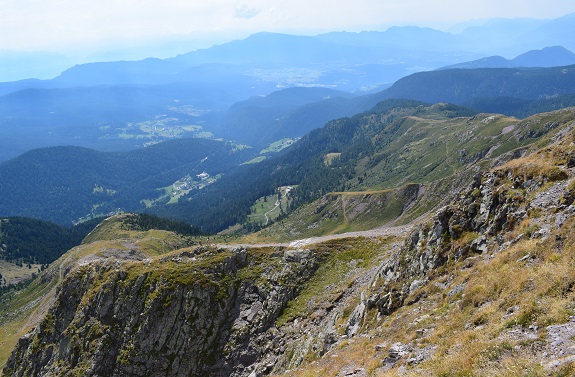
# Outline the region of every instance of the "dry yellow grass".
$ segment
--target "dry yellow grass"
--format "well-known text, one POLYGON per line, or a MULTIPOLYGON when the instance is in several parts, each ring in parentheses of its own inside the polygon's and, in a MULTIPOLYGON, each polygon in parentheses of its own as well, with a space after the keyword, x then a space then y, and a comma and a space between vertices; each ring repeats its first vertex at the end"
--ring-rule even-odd
MULTIPOLYGON (((363 331, 371 337, 361 337, 343 342, 323 357, 286 374, 293 377, 316 376, 337 376, 345 367, 363 368, 369 376, 535 376, 569 376, 575 374, 575 364, 566 364, 554 370, 546 370, 542 365, 546 358, 537 351, 546 335, 545 326, 567 322, 575 312, 575 222, 571 220, 552 232, 548 239, 524 239, 505 250, 492 256, 487 254, 471 265, 459 262, 451 264, 442 275, 433 280, 423 289, 425 300, 400 308, 397 312, 378 322, 373 314, 369 314, 363 331), (389 371, 381 367, 387 351, 376 351, 376 345, 383 343, 389 346, 396 342, 409 343, 420 348, 430 345, 437 347, 432 358, 417 365, 405 365, 405 359, 389 371), (516 331, 528 331, 529 326, 539 326, 535 338, 515 336, 516 331), (445 282, 445 275, 454 277, 447 290, 438 289, 436 283, 445 282), (454 295, 447 294, 452 287, 461 284, 466 286, 461 293, 454 295), (423 335, 421 330, 432 328, 423 335)), ((530 227, 530 221, 524 221, 516 226, 515 233, 530 227)))

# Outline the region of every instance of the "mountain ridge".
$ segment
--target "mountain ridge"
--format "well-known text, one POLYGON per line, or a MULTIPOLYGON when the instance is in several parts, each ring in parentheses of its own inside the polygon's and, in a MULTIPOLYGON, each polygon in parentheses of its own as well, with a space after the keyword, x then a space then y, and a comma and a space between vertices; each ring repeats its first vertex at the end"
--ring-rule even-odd
POLYGON ((494 68, 456 69, 421 72, 403 78, 381 93, 384 98, 406 98, 433 103, 438 102, 448 102, 470 107, 485 112, 496 112, 523 117, 540 112, 550 111, 574 105, 561 106, 561 103, 569 103, 572 99, 573 92, 571 82, 575 65, 561 67, 539 68, 494 68))
POLYGON ((530 67, 545 67, 566 66, 575 64, 575 54, 561 46, 551 46, 538 50, 532 50, 519 55, 512 59, 507 59, 500 56, 492 56, 469 62, 455 64, 440 68, 440 70, 447 69, 454 69, 461 68, 465 69, 486 68, 507 68, 530 67))

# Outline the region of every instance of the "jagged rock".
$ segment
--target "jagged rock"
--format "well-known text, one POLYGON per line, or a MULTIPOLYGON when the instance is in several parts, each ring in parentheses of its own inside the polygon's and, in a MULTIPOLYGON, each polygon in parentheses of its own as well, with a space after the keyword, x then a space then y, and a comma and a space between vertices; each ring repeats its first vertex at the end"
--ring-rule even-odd
POLYGON ((368 376, 367 371, 363 368, 351 367, 347 366, 347 367, 342 368, 339 372, 337 376, 340 377, 366 377, 368 376))
POLYGON ((507 217, 509 210, 509 206, 505 204, 499 207, 494 210, 495 213, 490 223, 485 232, 486 233, 491 236, 495 235, 502 230, 503 230, 507 222, 507 217))
POLYGON ((350 316, 348 323, 346 327, 346 335, 350 336, 354 336, 358 332, 366 309, 366 305, 362 301, 354 310, 350 316))
POLYGON ((372 293, 368 298, 366 302, 366 305, 368 309, 372 309, 376 307, 377 306, 377 302, 380 300, 380 294, 378 293, 372 293))
POLYGON ((407 346, 403 344, 398 342, 393 344, 389 349, 387 357, 383 361, 383 367, 390 368, 396 365, 399 361, 401 359, 409 354, 409 350, 407 346))
POLYGON ((413 281, 412 281, 409 287, 409 293, 413 293, 414 292, 425 284, 425 281, 423 280, 415 280, 413 281))
POLYGON ((295 262, 300 263, 310 258, 311 254, 311 251, 307 249, 297 249, 295 250, 286 250, 284 254, 284 258, 286 262, 295 262))
POLYGON ((381 297, 377 304, 378 310, 380 314, 385 315, 389 315, 394 311, 401 306, 402 301, 401 296, 397 291, 392 291, 394 292, 389 292, 385 295, 381 297))
POLYGON ((473 240, 470 245, 471 250, 476 253, 486 253, 488 250, 488 242, 487 238, 483 235, 481 235, 481 236, 473 240))
POLYGON ((538 327, 532 325, 528 327, 515 326, 504 333, 501 337, 507 339, 511 339, 515 341, 522 342, 533 341, 538 339, 538 327))
POLYGON ((411 366, 417 365, 431 358, 438 346, 430 345, 423 348, 412 348, 410 356, 406 361, 406 363, 411 366))
POLYGON ((556 368, 565 364, 575 362, 575 322, 571 321, 563 324, 546 326, 547 338, 546 352, 549 362, 545 363, 548 369, 556 368))

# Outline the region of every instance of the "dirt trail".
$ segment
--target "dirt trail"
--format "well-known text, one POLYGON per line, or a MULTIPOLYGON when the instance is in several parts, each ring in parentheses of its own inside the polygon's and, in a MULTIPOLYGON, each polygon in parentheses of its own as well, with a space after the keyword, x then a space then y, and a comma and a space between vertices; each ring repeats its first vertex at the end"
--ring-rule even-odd
POLYGON ((270 217, 269 219, 268 214, 272 212, 278 208, 280 204, 280 201, 278 200, 276 200, 275 207, 268 211, 263 215, 265 215, 266 221, 265 225, 267 226, 270 220, 270 217))
POLYGON ((225 248, 240 247, 279 247, 300 248, 309 245, 328 241, 330 240, 347 238, 364 237, 373 238, 387 236, 405 236, 413 229, 414 225, 412 222, 411 224, 399 226, 385 226, 365 231, 359 231, 313 237, 293 241, 284 243, 272 243, 250 244, 246 243, 230 244, 219 244, 216 246, 225 248))
POLYGON ((300 247, 316 243, 319 243, 331 240, 344 238, 365 237, 372 238, 386 236, 403 236, 408 234, 414 226, 410 223, 409 225, 388 227, 381 227, 370 230, 364 231, 349 232, 345 233, 328 235, 314 237, 293 241, 287 244, 290 247, 300 247))

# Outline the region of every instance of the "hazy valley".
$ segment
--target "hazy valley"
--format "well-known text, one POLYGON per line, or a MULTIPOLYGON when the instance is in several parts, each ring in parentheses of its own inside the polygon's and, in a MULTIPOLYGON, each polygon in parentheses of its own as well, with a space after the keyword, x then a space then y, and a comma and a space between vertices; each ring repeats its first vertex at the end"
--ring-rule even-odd
POLYGON ((545 22, 501 20, 454 34, 416 27, 391 28, 384 32, 332 33, 309 36, 265 33, 168 58, 81 64, 68 69, 53 79, 0 82, 0 361, 3 376, 565 376, 575 374, 575 245, 575 54, 573 14, 545 22))

